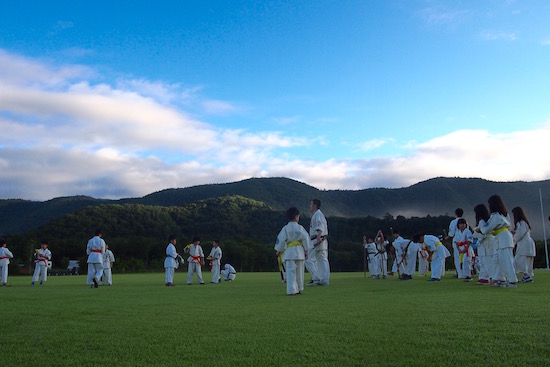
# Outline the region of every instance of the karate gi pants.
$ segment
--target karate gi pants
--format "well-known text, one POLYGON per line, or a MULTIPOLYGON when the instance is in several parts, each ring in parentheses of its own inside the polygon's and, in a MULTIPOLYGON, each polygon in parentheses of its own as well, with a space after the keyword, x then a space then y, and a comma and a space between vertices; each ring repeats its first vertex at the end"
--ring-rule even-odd
POLYGON ((202 276, 202 271, 200 263, 199 265, 196 261, 192 261, 194 262, 189 263, 188 270, 187 284, 192 284, 193 277, 193 273, 196 272, 197 274, 197 278, 200 284, 204 283, 202 276))
POLYGON ((0 268, 1 279, 1 283, 7 283, 8 275, 8 264, 4 264, 6 265, 1 265, 0 268))
POLYGON ((376 276, 380 275, 381 270, 380 257, 377 255, 369 258, 368 264, 369 268, 369 272, 372 276, 376 276))
POLYGON ((445 249, 443 245, 437 247, 432 256, 431 269, 431 278, 440 279, 444 275, 445 263, 445 249))
POLYGON ((286 260, 285 263, 287 281, 286 284, 287 289, 286 291, 288 295, 296 294, 301 292, 304 288, 304 260, 286 260))
POLYGON ((513 262, 513 247, 507 247, 505 248, 500 248, 496 250, 497 266, 499 274, 502 277, 498 280, 504 280, 504 276, 507 281, 511 283, 515 283, 518 281, 516 273, 513 262))
POLYGON ((103 268, 103 275, 101 284, 107 283, 108 285, 112 285, 112 272, 110 267, 108 268, 103 268))
POLYGON ((173 284, 175 269, 174 267, 166 267, 165 270, 165 284, 173 284))
POLYGON ((471 278, 472 274, 472 257, 470 256, 466 253, 463 254, 462 263, 462 274, 464 278, 469 277, 471 278))
POLYGON ((493 272, 492 269, 493 265, 492 256, 479 256, 480 267, 479 278, 479 279, 483 279, 488 280, 490 279, 493 272))
POLYGON ((220 264, 213 263, 212 266, 211 272, 212 274, 212 282, 217 283, 219 282, 220 278, 220 264))
POLYGON ((453 244, 453 249, 454 263, 458 278, 464 278, 460 258, 460 254, 454 243, 453 244))
POLYGON ((41 281, 47 281, 47 266, 42 264, 40 265, 36 264, 35 269, 32 280, 34 282, 38 281, 39 277, 41 281))
POLYGON ((98 282, 99 280, 103 274, 103 264, 101 263, 88 263, 88 265, 87 284, 89 285, 93 284, 93 279, 95 278, 98 282))
POLYGON ((517 273, 521 273, 525 276, 533 277, 534 275, 533 270, 534 256, 516 255, 514 261, 515 259, 515 268, 517 273))

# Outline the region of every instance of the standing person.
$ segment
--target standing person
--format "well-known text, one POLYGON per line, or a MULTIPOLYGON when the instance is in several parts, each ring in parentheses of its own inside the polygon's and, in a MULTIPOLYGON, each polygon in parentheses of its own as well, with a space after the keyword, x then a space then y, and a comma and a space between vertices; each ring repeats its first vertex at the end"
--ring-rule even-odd
POLYGON ((222 251, 219 245, 219 240, 213 240, 213 247, 210 253, 208 258, 210 261, 212 277, 211 283, 217 284, 217 283, 221 282, 220 272, 220 268, 222 255, 222 251))
POLYGON ((514 226, 513 237, 516 248, 515 261, 516 273, 522 273, 523 276, 520 282, 532 282, 534 274, 533 269, 533 265, 536 252, 536 248, 535 243, 530 234, 531 227, 524 211, 521 207, 514 207, 512 211, 514 219, 514 226))
POLYGON ((197 272, 196 273, 199 284, 203 285, 204 283, 202 276, 202 271, 201 266, 205 264, 204 259, 204 253, 202 248, 200 244, 200 237, 196 236, 193 239, 193 243, 184 250, 184 251, 189 253, 188 264, 188 273, 187 284, 191 286, 193 278, 193 273, 197 272))
POLYGON ((114 255, 110 249, 108 244, 106 244, 105 247, 105 252, 103 258, 103 275, 101 279, 101 285, 105 285, 104 284, 106 280, 108 286, 112 286, 112 271, 113 263, 115 262, 115 258, 114 255))
POLYGON ((175 286, 173 279, 174 279, 174 275, 175 271, 178 267, 178 263, 177 260, 179 256, 180 256, 175 247, 177 242, 175 234, 174 235, 169 236, 169 242, 166 249, 166 258, 164 262, 165 274, 165 286, 170 287, 175 286))
POLYGON ((40 249, 36 249, 34 255, 36 259, 35 262, 35 269, 32 280, 31 285, 34 286, 36 281, 40 278, 40 285, 43 285, 44 282, 47 281, 47 275, 48 261, 50 261, 52 256, 51 252, 48 248, 48 242, 42 241, 40 249))
POLYGON ((499 195, 492 195, 488 200, 490 215, 488 222, 483 226, 478 228, 477 231, 483 234, 492 233, 495 239, 496 259, 498 268, 502 273, 506 280, 500 280, 498 284, 496 282, 494 286, 506 287, 513 288, 517 288, 517 278, 513 262, 513 237, 509 230, 510 223, 507 209, 502 199, 499 195))
POLYGON ((484 204, 479 204, 474 207, 474 209, 476 224, 473 234, 473 238, 478 240, 477 245, 477 253, 480 265, 480 269, 477 284, 484 285, 489 285, 491 278, 498 279, 498 276, 494 276, 493 256, 495 253, 495 242, 493 237, 490 233, 484 234, 477 231, 477 228, 486 225, 489 219, 489 212, 487 208, 484 204))
POLYGON ((105 251, 105 242, 102 238, 102 232, 100 228, 95 231, 95 236, 88 241, 87 248, 88 259, 87 260, 88 267, 87 284, 94 288, 98 288, 99 284, 99 280, 103 274, 103 258, 105 251))
POLYGON ((427 235, 423 233, 414 236, 413 241, 423 247, 428 253, 428 260, 431 261, 431 278, 427 280, 431 282, 437 281, 441 281, 441 278, 444 273, 445 265, 445 259, 451 255, 450 253, 437 236, 431 235, 427 235))
POLYGON ((381 266, 379 261, 380 259, 377 247, 373 237, 372 236, 366 237, 368 236, 363 236, 363 244, 365 248, 368 262, 368 267, 371 277, 371 278, 380 279, 380 270, 381 266))
POLYGON ((424 276, 429 270, 429 261, 428 259, 429 253, 425 247, 421 246, 418 251, 418 271, 419 275, 424 276))
POLYGON ((309 233, 313 248, 309 252, 309 256, 305 263, 306 268, 312 277, 310 283, 307 285, 329 285, 330 271, 330 267, 328 259, 328 243, 327 239, 328 233, 328 227, 326 219, 324 215, 321 211, 321 201, 318 199, 313 199, 310 203, 310 210, 312 214, 309 233))
POLYGON ((458 229, 458 220, 462 218, 464 212, 462 208, 457 208, 455 211, 455 218, 450 222, 448 234, 445 239, 447 240, 450 239, 453 245, 453 253, 454 263, 456 271, 456 276, 454 277, 461 278, 465 278, 462 274, 461 269, 460 255, 457 248, 454 245, 453 239, 458 229))
POLYGON ((289 220, 288 224, 283 227, 277 237, 274 249, 276 250, 277 256, 282 256, 282 261, 284 262, 286 271, 286 279, 287 295, 296 295, 302 293, 304 286, 304 263, 307 256, 307 249, 311 247, 309 246, 310 239, 306 230, 298 223, 300 214, 299 210, 295 207, 291 207, 286 212, 287 219, 289 220))
POLYGON ((472 267, 472 260, 474 256, 474 252, 471 246, 473 240, 472 233, 467 227, 467 224, 465 218, 460 218, 457 223, 458 229, 453 238, 453 248, 457 249, 459 253, 460 267, 459 275, 459 279, 461 275, 463 280, 467 282, 471 281, 472 267))
POLYGON ((233 281, 236 277, 236 272, 235 268, 231 265, 227 263, 226 263, 221 271, 222 278, 226 281, 233 281))
POLYGON ((0 241, 0 267, 1 287, 10 287, 7 283, 8 275, 8 266, 13 256, 12 252, 7 248, 6 240, 2 239, 0 241))

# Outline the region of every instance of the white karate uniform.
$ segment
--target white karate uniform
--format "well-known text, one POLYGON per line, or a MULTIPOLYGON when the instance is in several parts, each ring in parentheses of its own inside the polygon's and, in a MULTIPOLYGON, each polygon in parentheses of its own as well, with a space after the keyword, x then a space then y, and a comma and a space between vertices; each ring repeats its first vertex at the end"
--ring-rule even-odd
POLYGON ((480 227, 481 233, 485 234, 493 232, 495 240, 495 250, 496 250, 494 258, 496 265, 504 278, 505 277, 510 283, 517 283, 517 278, 513 262, 513 248, 514 244, 512 235, 508 229, 510 225, 509 219, 496 212, 492 213, 488 221, 485 225, 480 227))
POLYGON ((192 284, 193 274, 195 271, 197 274, 197 278, 200 284, 204 284, 202 276, 201 262, 201 258, 204 258, 203 248, 199 245, 192 245, 189 249, 188 268, 188 272, 187 283, 188 285, 192 284))
POLYGON ((212 277, 212 283, 217 283, 221 280, 220 273, 220 267, 221 263, 220 261, 222 257, 222 251, 220 247, 219 246, 217 247, 213 247, 209 255, 212 260, 210 261, 212 277))
POLYGON ((517 273, 521 273, 525 276, 533 277, 533 264, 536 253, 536 248, 535 243, 530 234, 530 229, 526 222, 522 220, 517 223, 513 237, 516 246, 515 263, 515 268, 517 273))
MULTIPOLYGON (((326 238, 323 241, 315 247, 310 249, 308 254, 308 258, 305 262, 305 266, 312 276, 312 281, 322 285, 328 285, 330 277, 330 267, 328 259, 328 242, 326 238)), ((312 216, 310 223, 310 229, 309 234, 312 245, 317 241, 314 237, 316 237, 319 230, 321 232, 321 236, 328 236, 328 225, 325 217, 321 210, 317 210, 312 216)))
POLYGON ((112 285, 112 275, 111 264, 115 262, 114 254, 113 254, 111 250, 107 249, 104 254, 103 259, 103 275, 101 284, 102 284, 106 281, 108 285, 112 285))
MULTIPOLYGON (((461 268, 460 255, 455 245, 454 240, 453 241, 453 255, 455 268, 458 276, 458 278, 465 278, 462 274, 461 268)), ((463 217, 459 217, 452 220, 449 225, 449 229, 448 236, 454 239, 455 235, 458 230, 458 220, 462 218, 463 217)))
POLYGON ((89 240, 87 246, 87 251, 88 257, 87 262, 88 266, 87 283, 88 285, 93 284, 93 279, 99 280, 103 274, 103 258, 105 251, 105 242, 100 236, 95 236, 89 240))
MULTIPOLYGON (((476 231, 473 234, 473 238, 476 238, 478 240, 477 247, 477 253, 479 260, 480 264, 479 279, 490 280, 494 275, 493 256, 495 252, 495 240, 491 234, 483 234, 476 231)), ((486 223, 482 218, 478 224, 479 227, 484 226, 486 223)))
POLYGON ((462 231, 459 229, 457 230, 453 239, 453 248, 457 249, 459 256, 459 278, 471 278, 472 272, 472 261, 474 254, 473 248, 469 245, 466 252, 461 253, 459 250, 459 246, 463 252, 465 247, 459 245, 459 244, 463 242, 468 242, 471 244, 473 240, 472 233, 467 227, 462 231))
POLYGON ((411 241, 398 236, 398 238, 394 240, 393 245, 395 249, 397 265, 401 274, 410 275, 414 273, 416 266, 416 260, 417 252, 419 248, 418 245, 411 241))
POLYGON ((418 274, 424 276, 429 270, 428 251, 423 248, 419 248, 418 255, 418 274))
POLYGON ((221 270, 221 274, 223 279, 226 281, 233 281, 236 277, 236 271, 234 267, 229 264, 225 264, 224 269, 221 270))
POLYGON ((309 236, 307 232, 301 225, 291 220, 288 224, 283 227, 277 237, 276 243, 274 248, 278 252, 283 253, 282 260, 284 262, 286 271, 286 278, 287 294, 291 295, 299 293, 304 289, 304 268, 305 254, 311 246, 309 236))
POLYGON ((51 258, 52 255, 49 249, 44 249, 40 248, 34 255, 36 257, 35 264, 35 269, 32 280, 33 283, 37 281, 40 277, 40 283, 47 281, 47 272, 48 262, 51 258))
POLYGON ((10 259, 14 257, 11 251, 5 247, 0 247, 0 266, 1 282, 4 286, 7 282, 8 276, 8 270, 10 262, 9 258, 10 259))
POLYGON ((445 265, 445 259, 451 255, 447 249, 441 242, 439 238, 433 235, 424 235, 424 244, 429 252, 433 252, 431 260, 431 278, 440 279, 444 273, 445 265))
POLYGON ((166 256, 164 263, 165 273, 165 285, 172 285, 174 276, 175 270, 178 266, 177 257, 177 252, 175 247, 172 243, 168 243, 166 250, 166 256))
POLYGON ((380 258, 378 255, 378 251, 375 243, 373 242, 365 244, 366 254, 367 252, 368 266, 369 272, 371 276, 372 277, 376 277, 380 275, 380 268, 381 270, 380 262, 380 258))
POLYGON ((386 250, 386 245, 388 244, 388 240, 383 242, 380 240, 376 240, 376 247, 378 254, 374 257, 377 257, 380 268, 380 271, 385 279, 386 275, 387 277, 387 264, 388 256, 386 250))

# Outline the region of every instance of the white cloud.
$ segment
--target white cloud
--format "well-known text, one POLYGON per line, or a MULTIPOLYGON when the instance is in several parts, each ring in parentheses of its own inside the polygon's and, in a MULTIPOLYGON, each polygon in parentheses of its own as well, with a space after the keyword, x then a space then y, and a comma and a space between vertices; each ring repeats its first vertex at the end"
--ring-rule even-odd
POLYGON ((506 32, 498 31, 486 30, 488 31, 483 31, 481 34, 481 38, 488 41, 497 41, 501 40, 506 41, 511 41, 509 42, 515 41, 519 38, 518 37, 515 32, 506 32))

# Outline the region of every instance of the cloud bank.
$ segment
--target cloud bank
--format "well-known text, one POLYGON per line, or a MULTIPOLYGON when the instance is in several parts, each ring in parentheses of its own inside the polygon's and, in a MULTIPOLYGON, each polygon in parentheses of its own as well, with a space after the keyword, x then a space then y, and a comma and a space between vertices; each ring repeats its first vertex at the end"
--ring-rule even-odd
MULTIPOLYGON (((482 130, 466 130, 454 131, 431 140, 411 144, 407 154, 359 159, 315 159, 316 142, 323 142, 322 149, 338 149, 323 136, 290 136, 282 130, 252 132, 245 129, 229 129, 203 121, 213 114, 231 114, 240 108, 230 102, 196 97, 200 87, 186 87, 139 79, 119 79, 111 84, 94 81, 106 79, 89 67, 78 65, 59 66, 0 50, 0 170, 2 174, 0 199, 13 198, 41 200, 70 195, 87 195, 104 198, 134 197, 171 187, 186 187, 201 184, 230 182, 252 177, 290 177, 322 189, 360 189, 372 187, 404 187, 429 178, 440 176, 480 177, 494 181, 539 180, 550 178, 550 160, 544 146, 550 139, 550 123, 544 123, 536 129, 505 134, 496 134, 482 130), (191 104, 192 114, 181 108, 191 104)), ((371 153, 368 148, 385 144, 406 145, 387 136, 367 142, 350 142, 350 149, 364 148, 365 154, 371 153)), ((284 128, 286 124, 280 122, 276 128, 284 128)))

